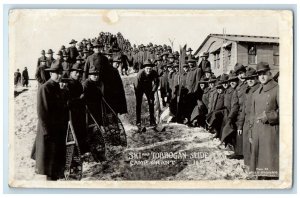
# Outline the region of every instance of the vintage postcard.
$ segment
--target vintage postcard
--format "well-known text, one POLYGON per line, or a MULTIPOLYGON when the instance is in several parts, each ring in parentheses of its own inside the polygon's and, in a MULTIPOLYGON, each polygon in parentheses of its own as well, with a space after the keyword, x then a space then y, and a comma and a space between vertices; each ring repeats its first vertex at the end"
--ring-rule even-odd
POLYGON ((9 16, 9 186, 16 188, 113 188, 182 189, 285 189, 292 187, 293 179, 293 13, 288 10, 157 10, 45 9, 11 9, 9 16))

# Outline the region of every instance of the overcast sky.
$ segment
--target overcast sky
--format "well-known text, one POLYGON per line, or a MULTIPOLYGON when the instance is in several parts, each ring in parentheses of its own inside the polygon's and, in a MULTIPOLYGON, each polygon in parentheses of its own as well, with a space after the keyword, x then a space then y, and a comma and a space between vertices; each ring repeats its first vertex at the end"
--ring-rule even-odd
POLYGON ((271 12, 264 14, 256 12, 246 11, 192 11, 144 12, 135 11, 127 12, 119 10, 115 11, 85 10, 75 10, 71 11, 63 10, 19 10, 10 15, 10 51, 12 58, 9 66, 15 70, 20 67, 21 72, 26 65, 28 67, 30 78, 34 77, 37 59, 40 55, 40 51, 43 49, 47 50, 51 48, 56 52, 64 44, 67 48, 71 39, 80 40, 83 38, 91 38, 97 36, 100 31, 115 33, 120 32, 133 44, 146 44, 150 42, 158 44, 165 44, 170 45, 169 39, 174 40, 174 50, 179 50, 179 45, 186 44, 193 49, 196 50, 208 34, 213 33, 222 33, 222 29, 226 28, 227 34, 236 34, 266 36, 278 36, 278 29, 277 16, 275 12, 271 12))

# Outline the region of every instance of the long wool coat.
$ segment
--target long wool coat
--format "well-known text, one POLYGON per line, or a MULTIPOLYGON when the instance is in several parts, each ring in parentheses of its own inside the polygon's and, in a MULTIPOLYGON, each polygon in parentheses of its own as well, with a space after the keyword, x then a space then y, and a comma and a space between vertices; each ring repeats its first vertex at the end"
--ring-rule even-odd
POLYGON ((246 94, 244 103, 242 108, 242 112, 240 118, 240 123, 243 123, 243 149, 244 163, 249 166, 250 162, 251 150, 251 145, 249 139, 251 137, 252 137, 251 133, 253 125, 251 121, 252 120, 250 112, 251 112, 252 98, 253 93, 258 89, 259 85, 258 83, 252 87, 248 87, 247 91, 246 89, 246 94))
POLYGON ((54 177, 58 177, 62 173, 65 163, 65 143, 67 128, 67 120, 68 116, 66 106, 66 102, 64 98, 61 90, 58 83, 50 79, 38 89, 37 105, 38 123, 36 139, 34 145, 32 154, 31 158, 36 160, 36 173, 54 177))
POLYGON ((270 176, 274 177, 278 176, 279 166, 279 86, 274 80, 270 80, 267 84, 261 86, 253 93, 253 97, 251 109, 251 114, 253 126, 252 134, 253 142, 253 151, 251 155, 250 168, 251 171, 256 171, 256 174, 263 176, 270 176), (264 117, 260 122, 258 119, 259 117, 264 117))

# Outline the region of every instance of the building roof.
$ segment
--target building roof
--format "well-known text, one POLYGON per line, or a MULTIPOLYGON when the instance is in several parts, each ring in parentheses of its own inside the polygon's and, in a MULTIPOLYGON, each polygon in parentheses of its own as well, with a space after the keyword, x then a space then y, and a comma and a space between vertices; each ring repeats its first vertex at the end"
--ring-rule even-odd
POLYGON ((279 43, 279 37, 258 36, 244 35, 239 35, 227 34, 224 38, 224 35, 222 34, 209 34, 196 51, 195 54, 197 54, 201 49, 210 37, 220 38, 221 39, 225 38, 227 41, 244 42, 251 42, 268 43, 279 43))

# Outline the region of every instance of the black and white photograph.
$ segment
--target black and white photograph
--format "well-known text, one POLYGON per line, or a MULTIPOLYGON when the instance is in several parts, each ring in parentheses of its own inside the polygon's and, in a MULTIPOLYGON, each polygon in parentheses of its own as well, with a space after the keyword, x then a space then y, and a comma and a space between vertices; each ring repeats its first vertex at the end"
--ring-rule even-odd
POLYGON ((9 173, 9 183, 10 187, 84 188, 210 188, 243 189, 247 188, 282 189, 292 187, 293 141, 292 117, 293 85, 293 13, 287 10, 150 10, 12 9, 9 14, 9 173))

